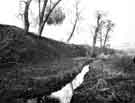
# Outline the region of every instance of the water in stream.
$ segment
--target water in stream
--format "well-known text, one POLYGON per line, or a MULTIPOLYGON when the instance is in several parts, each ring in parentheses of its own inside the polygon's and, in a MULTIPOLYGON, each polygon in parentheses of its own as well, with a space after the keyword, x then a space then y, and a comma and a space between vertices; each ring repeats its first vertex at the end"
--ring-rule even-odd
POLYGON ((70 103, 71 97, 72 99, 73 91, 74 90, 79 86, 81 85, 84 79, 85 74, 89 71, 89 65, 85 65, 87 66, 84 66, 81 72, 77 75, 73 81, 69 83, 60 90, 52 93, 50 97, 57 98, 60 100, 60 103, 70 103))

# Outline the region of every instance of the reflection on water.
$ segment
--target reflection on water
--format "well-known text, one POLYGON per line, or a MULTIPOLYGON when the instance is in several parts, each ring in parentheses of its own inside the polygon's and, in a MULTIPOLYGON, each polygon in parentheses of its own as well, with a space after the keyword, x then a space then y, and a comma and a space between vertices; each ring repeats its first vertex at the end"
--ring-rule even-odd
POLYGON ((69 83, 60 90, 52 93, 50 97, 59 98, 60 99, 61 103, 70 103, 70 101, 72 97, 73 93, 73 89, 74 90, 79 86, 80 86, 84 79, 85 74, 89 71, 89 65, 88 65, 84 66, 84 67, 81 72, 82 73, 79 73, 71 83, 69 83))

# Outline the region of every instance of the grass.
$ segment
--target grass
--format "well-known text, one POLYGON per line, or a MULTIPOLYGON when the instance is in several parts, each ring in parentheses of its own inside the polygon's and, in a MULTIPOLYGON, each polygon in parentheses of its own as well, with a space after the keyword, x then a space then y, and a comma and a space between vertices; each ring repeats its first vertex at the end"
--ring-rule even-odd
POLYGON ((135 66, 133 63, 131 58, 126 56, 122 57, 113 57, 106 60, 98 60, 94 62, 91 66, 90 70, 85 77, 83 84, 78 88, 76 89, 72 99, 71 103, 102 103, 100 102, 107 103, 134 103, 135 101, 135 79, 134 74, 135 70, 135 66))

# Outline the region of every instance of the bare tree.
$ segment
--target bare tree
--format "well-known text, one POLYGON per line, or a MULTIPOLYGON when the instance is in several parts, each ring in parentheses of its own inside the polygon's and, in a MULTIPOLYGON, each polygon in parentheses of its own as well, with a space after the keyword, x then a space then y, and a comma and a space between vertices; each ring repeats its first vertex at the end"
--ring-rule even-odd
POLYGON ((77 1, 76 0, 75 9, 75 21, 74 21, 72 30, 68 39, 67 38, 67 42, 69 42, 73 36, 76 28, 77 26, 77 24, 80 19, 80 14, 81 12, 79 10, 79 3, 81 2, 77 1))
POLYGON ((91 56, 94 57, 95 57, 95 51, 97 40, 98 35, 101 30, 101 28, 103 24, 102 20, 103 14, 98 11, 97 12, 96 20, 97 18, 96 22, 96 26, 94 32, 93 40, 92 49, 91 56))
POLYGON ((100 47, 102 50, 104 38, 104 29, 105 21, 103 20, 101 20, 100 25, 99 31, 97 37, 98 40, 99 38, 100 47))
POLYGON ((91 56, 94 57, 96 56, 95 51, 97 41, 99 40, 100 46, 101 53, 102 52, 104 52, 104 50, 107 46, 107 44, 108 46, 107 41, 109 41, 109 36, 110 38, 109 34, 110 30, 111 32, 113 27, 114 27, 114 24, 111 20, 103 18, 104 17, 106 16, 106 13, 101 12, 97 11, 96 21, 96 25, 94 29, 94 33, 93 40, 92 49, 91 56))
POLYGON ((62 0, 59 0, 55 3, 54 4, 47 14, 45 16, 45 11, 47 7, 48 0, 44 0, 42 8, 41 7, 41 1, 40 0, 38 1, 39 7, 39 25, 38 32, 39 36, 41 36, 45 25, 49 17, 53 11, 56 7, 62 0))
MULTIPOLYGON (((39 15, 38 15, 36 20, 40 21, 38 23, 38 32, 39 36, 41 36, 46 23, 47 23, 48 20, 50 16, 53 12, 57 6, 62 0, 58 0, 54 3, 50 2, 52 3, 49 9, 48 10, 49 0, 36 0, 38 1, 34 2, 38 4, 38 9, 39 15)), ((23 17, 24 21, 24 28, 27 33, 29 30, 30 25, 29 18, 29 14, 30 16, 29 12, 30 8, 30 3, 31 5, 32 0, 27 0, 22 2, 26 3, 25 4, 24 12, 20 15, 23 17)), ((65 17, 65 15, 61 15, 63 16, 62 19, 62 21, 65 17)), ((33 20, 32 23, 36 21, 34 20, 33 20)), ((57 16, 57 14, 59 15, 57 12, 56 14, 57 16)), ((56 11, 58 12, 60 11, 56 11)), ((63 13, 62 11, 61 13, 63 13)))
POLYGON ((112 31, 113 26, 114 28, 114 24, 111 20, 107 20, 106 23, 107 23, 105 27, 106 27, 106 31, 105 36, 103 47, 104 49, 106 47, 107 41, 109 38, 109 32, 112 31))

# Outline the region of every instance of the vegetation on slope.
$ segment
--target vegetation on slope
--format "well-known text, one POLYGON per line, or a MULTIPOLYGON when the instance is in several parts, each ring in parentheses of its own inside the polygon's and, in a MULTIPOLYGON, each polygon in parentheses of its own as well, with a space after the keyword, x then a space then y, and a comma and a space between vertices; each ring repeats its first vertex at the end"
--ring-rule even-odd
POLYGON ((66 44, 61 42, 57 42, 57 41, 42 37, 40 37, 32 33, 27 33, 26 35, 23 29, 14 26, 4 25, 0 25, 0 79, 0 95, 1 103, 5 103, 13 100, 13 103, 15 103, 16 98, 23 98, 27 99, 30 98, 41 97, 45 95, 49 95, 51 93, 60 89, 66 84, 73 80, 74 77, 81 71, 82 67, 82 66, 86 64, 88 60, 87 58, 82 60, 72 59, 74 57, 79 57, 86 56, 86 49, 81 46, 71 45, 66 44))
POLYGON ((86 49, 81 46, 73 45, 69 45, 62 42, 60 42, 46 38, 37 36, 38 35, 28 32, 30 33, 25 34, 25 31, 20 28, 14 26, 4 25, 0 25, 0 58, 2 63, 0 63, 1 64, 3 64, 7 62, 14 63, 14 62, 23 63, 31 63, 35 64, 36 63, 40 63, 43 61, 51 61, 55 59, 59 59, 65 57, 71 57, 86 56, 86 49))

